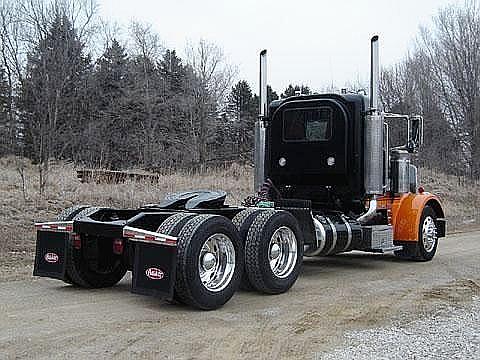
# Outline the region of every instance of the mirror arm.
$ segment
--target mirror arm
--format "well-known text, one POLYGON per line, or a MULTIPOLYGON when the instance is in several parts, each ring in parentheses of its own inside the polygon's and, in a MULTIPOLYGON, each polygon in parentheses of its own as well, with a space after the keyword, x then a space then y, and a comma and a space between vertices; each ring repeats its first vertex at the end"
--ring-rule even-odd
POLYGON ((399 146, 391 149, 402 150, 406 150, 410 153, 417 153, 418 149, 423 143, 423 117, 418 115, 406 115, 390 113, 384 113, 384 120, 407 120, 407 140, 405 145, 399 146), (417 123, 415 134, 412 134, 413 122, 416 121, 417 123))

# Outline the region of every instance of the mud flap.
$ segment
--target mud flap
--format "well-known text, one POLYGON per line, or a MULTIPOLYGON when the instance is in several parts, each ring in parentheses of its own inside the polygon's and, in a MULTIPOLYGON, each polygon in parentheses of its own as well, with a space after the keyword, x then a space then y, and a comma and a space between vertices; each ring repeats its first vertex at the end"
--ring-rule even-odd
POLYGON ((36 276, 49 277, 66 281, 66 247, 70 234, 66 232, 40 231, 37 231, 36 250, 35 261, 33 275, 36 276))
POLYGON ((137 241, 135 244, 135 250, 131 292, 144 295, 149 295, 165 299, 171 300, 173 296, 175 280, 175 274, 177 250, 176 246, 169 246, 151 243, 137 241))

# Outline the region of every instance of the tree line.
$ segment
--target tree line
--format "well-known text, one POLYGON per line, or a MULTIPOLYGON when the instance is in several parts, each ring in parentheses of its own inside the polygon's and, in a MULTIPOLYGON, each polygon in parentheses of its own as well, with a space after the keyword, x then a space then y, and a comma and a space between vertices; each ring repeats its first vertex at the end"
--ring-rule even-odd
MULTIPOLYGON (((96 0, 4 0, 0 7, 0 140, 0 155, 15 154, 29 158, 39 165, 41 186, 45 183, 50 159, 63 159, 87 166, 120 169, 139 167, 152 170, 195 166, 233 161, 252 162, 254 124, 257 115, 259 99, 246 80, 234 81, 237 74, 218 46, 205 40, 188 45, 183 59, 174 49, 166 49, 150 26, 134 22, 128 27, 128 45, 123 43, 115 27, 99 18, 96 0)), ((382 71, 381 86, 382 101, 386 111, 424 115, 426 128, 426 143, 418 159, 421 165, 438 168, 444 171, 480 177, 480 19, 478 2, 473 0, 440 10, 431 29, 422 29, 414 50, 404 61, 382 71)), ((311 91, 308 86, 291 84, 280 95, 268 86, 269 101, 311 91)), ((392 124, 393 140, 403 131, 398 124, 392 124)))
MULTIPOLYGON (((476 0, 468 0, 462 3, 441 8, 433 20, 432 28, 421 27, 414 49, 403 61, 382 71, 381 86, 382 101, 387 111, 403 113, 416 113, 424 116, 425 126, 425 144, 418 157, 417 162, 424 166, 440 169, 444 172, 467 176, 476 179, 480 179, 480 2, 476 0)), ((401 132, 398 124, 392 124, 396 134, 401 132)))
MULTIPOLYGON (((183 60, 174 49, 164 49, 157 35, 149 25, 133 22, 128 29, 128 50, 115 35, 115 28, 98 18, 98 8, 95 0, 65 0, 61 1, 23 0, 2 1, 0 8, 0 139, 0 155, 15 153, 31 159, 39 165, 41 184, 45 182, 50 159, 65 159, 90 166, 118 169, 136 167, 150 169, 173 168, 230 160, 251 161, 253 142, 253 127, 259 100, 245 80, 232 85, 236 73, 218 46, 205 40, 189 45, 183 60), (95 59, 94 55, 100 42, 102 50, 95 59)), ((278 99, 278 94, 269 87, 269 100, 278 99)), ((296 87, 290 86, 282 96, 288 96, 296 87)))

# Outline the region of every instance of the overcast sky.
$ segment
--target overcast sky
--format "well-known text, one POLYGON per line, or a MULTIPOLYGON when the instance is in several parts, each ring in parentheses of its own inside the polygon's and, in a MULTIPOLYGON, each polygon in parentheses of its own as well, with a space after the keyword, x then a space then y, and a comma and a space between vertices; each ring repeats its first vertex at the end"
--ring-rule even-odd
POLYGON ((411 48, 420 25, 428 25, 440 7, 462 0, 283 0, 236 0, 175 0, 171 1, 153 0, 99 0, 102 17, 127 25, 132 19, 150 23, 160 36, 165 46, 177 49, 182 55, 187 41, 197 41, 202 37, 222 47, 230 62, 238 66, 238 77, 249 81, 256 92, 258 81, 258 52, 264 48, 268 49, 269 83, 280 93, 290 83, 305 83, 315 90, 320 90, 331 84, 340 87, 358 80, 364 82, 368 79, 369 65, 369 40, 372 34, 379 34, 381 42, 380 54, 382 66, 399 62, 411 48))

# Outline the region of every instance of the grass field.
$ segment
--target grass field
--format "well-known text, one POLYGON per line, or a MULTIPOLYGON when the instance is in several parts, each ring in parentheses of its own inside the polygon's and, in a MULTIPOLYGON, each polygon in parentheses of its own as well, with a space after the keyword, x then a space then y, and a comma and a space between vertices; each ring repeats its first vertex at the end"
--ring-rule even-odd
MULTIPOLYGON (((0 159, 0 188, 1 210, 0 214, 1 238, 0 252, 22 257, 30 257, 34 247, 34 234, 32 226, 34 221, 53 219, 62 209, 77 204, 85 204, 120 207, 134 207, 160 201, 166 193, 191 189, 224 189, 228 194, 227 201, 231 204, 239 204, 252 190, 252 181, 253 173, 250 167, 233 165, 226 169, 211 171, 204 173, 182 172, 162 176, 157 183, 131 181, 120 184, 106 184, 82 183, 77 179, 74 165, 67 163, 52 163, 51 171, 44 196, 40 196, 38 189, 38 173, 35 166, 26 160, 13 157, 0 159), (21 163, 24 169, 25 184, 23 184, 18 168, 21 163)), ((448 227, 450 232, 462 230, 480 225, 480 185, 464 182, 459 178, 420 168, 420 183, 425 189, 438 195, 443 202, 449 222, 448 227)))

